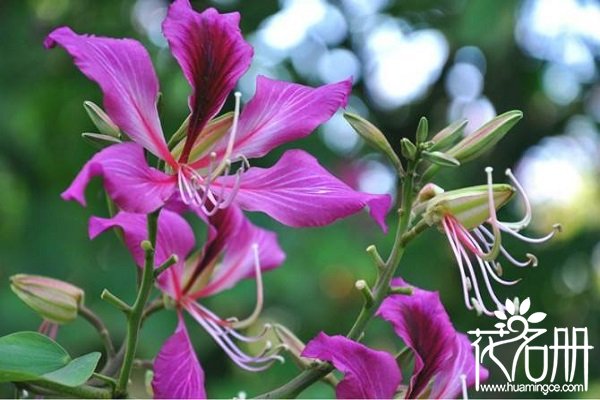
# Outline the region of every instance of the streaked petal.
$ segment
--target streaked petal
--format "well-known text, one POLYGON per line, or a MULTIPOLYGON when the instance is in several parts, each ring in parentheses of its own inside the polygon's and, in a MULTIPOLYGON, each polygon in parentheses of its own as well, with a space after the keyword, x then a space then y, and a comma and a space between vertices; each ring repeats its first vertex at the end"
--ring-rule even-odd
MULTIPOLYGON (((431 385, 433 391, 427 395, 433 398, 456 396, 461 390, 461 375, 466 374, 470 383, 474 382, 475 359, 470 344, 465 348, 465 336, 456 332, 440 300, 438 293, 424 290, 417 288, 413 288, 412 295, 393 295, 386 298, 376 314, 392 324, 396 333, 413 352, 415 361, 413 372, 406 397, 415 398, 424 394, 431 385)), ((406 282, 398 278, 393 281, 393 286, 406 286, 406 282)), ((487 372, 482 367, 481 378, 487 377, 487 372)))
POLYGON ((111 199, 122 209, 129 212, 149 213, 163 205, 174 193, 176 186, 176 178, 165 174, 147 165, 142 147, 135 143, 130 142, 110 146, 95 154, 83 167, 69 187, 60 196, 65 200, 74 200, 86 207, 85 189, 92 178, 96 176, 101 176, 104 182, 104 186, 111 199))
POLYGON ((164 399, 189 399, 206 398, 206 394, 204 386, 204 373, 197 358, 196 354, 191 342, 181 314, 179 314, 179 319, 177 328, 175 332, 163 345, 154 362, 154 376, 152 382, 152 386, 155 398, 164 399))
POLYGON ((170 7, 163 25, 163 31, 169 43, 172 53, 177 60, 193 90, 189 102, 192 113, 188 130, 188 136, 183 152, 182 161, 187 161, 191 147, 204 125, 217 113, 240 77, 249 68, 253 51, 251 46, 243 39, 239 26, 239 13, 220 14, 212 7, 201 13, 194 12, 188 0, 176 0, 170 7))
POLYGON ((148 53, 140 43, 131 39, 117 39, 77 34, 67 27, 61 27, 50 33, 44 43, 47 48, 53 47, 57 44, 63 47, 73 58, 75 63, 84 75, 99 84, 104 94, 104 106, 108 115, 128 136, 157 156, 165 160, 172 166, 176 164, 166 145, 160 123, 156 106, 159 88, 157 78, 148 53))
MULTIPOLYGON (((475 384, 476 378, 476 360, 473 353, 473 348, 467 336, 461 333, 457 333, 455 340, 450 365, 439 372, 435 378, 429 396, 432 398, 455 398, 461 394, 462 388, 460 376, 464 374, 466 377, 466 383, 467 387, 471 387, 475 384)), ((489 373, 485 367, 480 366, 479 371, 481 383, 488 379, 489 373)))
MULTIPOLYGON (((195 237, 192 229, 185 219, 178 214, 164 209, 159 214, 155 258, 155 264, 160 265, 164 262, 173 254, 177 255, 179 261, 158 277, 158 283, 161 288, 174 298, 178 298, 181 291, 181 281, 183 273, 183 267, 185 260, 195 245, 195 237)), ((143 268, 144 262, 144 253, 139 244, 148 238, 147 233, 147 219, 145 214, 139 214, 120 212, 111 218, 91 217, 89 224, 89 234, 92 239, 109 228, 118 227, 122 229, 126 245, 138 266, 143 268)))
MULTIPOLYGON (((298 84, 270 79, 260 75, 257 79, 256 93, 244 108, 240 116, 236 140, 233 150, 233 156, 240 154, 248 158, 257 158, 263 156, 276 147, 285 143, 305 137, 315 130, 319 125, 325 122, 340 108, 346 106, 348 97, 352 86, 350 80, 314 88, 298 84)), ((220 156, 225 152, 228 138, 224 137, 213 150, 220 156)), ((206 164, 207 160, 201 160, 196 165, 200 166, 206 164)))
MULTIPOLYGON (((255 167, 249 169, 242 177, 240 188, 234 201, 243 209, 250 211, 262 211, 282 223, 293 227, 322 226, 358 212, 368 205, 373 219, 386 231, 385 217, 391 205, 391 197, 387 195, 374 195, 355 191, 323 168, 313 156, 301 150, 290 150, 272 167, 267 169, 255 167)), ((218 178, 217 183, 230 188, 233 184, 233 177, 218 178)))
POLYGON ((258 247, 258 254, 261 271, 268 271, 281 265, 285 259, 285 254, 278 243, 276 234, 253 225, 236 205, 231 206, 217 213, 209 219, 209 223, 215 230, 213 239, 209 238, 204 254, 197 268, 197 273, 201 273, 204 268, 214 263, 218 257, 223 256, 209 282, 203 289, 196 293, 191 297, 208 296, 233 287, 240 279, 254 277, 254 252, 252 247, 255 243, 258 247))
POLYGON ((302 353, 301 357, 314 358, 331 362, 334 367, 345 374, 344 379, 336 386, 336 397, 342 399, 346 398, 369 399, 379 398, 388 399, 393 397, 402 379, 400 370, 393 356, 386 352, 373 350, 361 344, 341 336, 328 336, 322 332, 307 344, 302 353))

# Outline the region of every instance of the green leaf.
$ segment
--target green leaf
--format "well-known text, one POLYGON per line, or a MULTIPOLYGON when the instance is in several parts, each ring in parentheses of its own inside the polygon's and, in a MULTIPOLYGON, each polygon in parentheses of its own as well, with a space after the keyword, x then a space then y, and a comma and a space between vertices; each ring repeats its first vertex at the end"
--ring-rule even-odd
POLYGON ((93 352, 75 359, 71 358, 64 348, 50 338, 37 332, 18 332, 0 338, 0 382, 37 381, 41 380, 55 383, 65 386, 74 387, 84 384, 92 375, 101 356, 100 352, 93 352))
POLYGON ((70 360, 68 353, 58 344, 46 336, 35 332, 18 332, 0 338, 0 382, 33 380, 38 379, 43 375, 59 369, 68 364, 70 360))
POLYGON ((52 372, 44 374, 41 378, 44 380, 53 382, 72 387, 78 386, 84 384, 92 375, 95 370, 101 356, 101 353, 97 352, 93 352, 80 357, 73 360, 63 367, 52 372))

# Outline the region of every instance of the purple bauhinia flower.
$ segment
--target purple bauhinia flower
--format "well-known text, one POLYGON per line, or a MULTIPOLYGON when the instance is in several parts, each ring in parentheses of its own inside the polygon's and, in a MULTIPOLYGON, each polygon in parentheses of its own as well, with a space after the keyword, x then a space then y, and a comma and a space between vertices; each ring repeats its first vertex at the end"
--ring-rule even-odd
MULTIPOLYGON (((176 304, 178 323, 175 333, 164 343, 154 362, 154 378, 152 384, 156 398, 206 398, 204 387, 204 374, 190 341, 183 317, 183 310, 190 314, 207 332, 236 364, 247 370, 254 371, 263 370, 280 357, 268 348, 257 356, 248 355, 239 348, 236 341, 255 342, 263 339, 262 335, 257 337, 248 337, 237 331, 255 322, 262 308, 263 301, 261 273, 280 265, 285 258, 274 233, 256 227, 247 220, 239 208, 231 206, 210 216, 206 243, 199 252, 191 253, 196 244, 194 234, 189 224, 177 213, 163 208, 159 214, 155 258, 155 263, 159 265, 169 259, 171 255, 177 256, 177 262, 159 276, 157 284, 160 290, 171 298, 176 304), (234 286, 240 279, 254 277, 257 283, 257 299, 255 309, 251 316, 243 320, 231 319, 224 320, 200 303, 199 299, 214 295, 234 286)), ((123 229, 125 243, 132 254, 138 266, 143 266, 144 254, 139 244, 147 237, 146 215, 122 211, 110 219, 93 217, 90 221, 90 234, 92 238, 113 226, 123 229)))
POLYGON ((492 282, 508 285, 516 284, 518 280, 509 281, 501 278, 503 271, 497 257, 502 254, 506 260, 517 267, 537 266, 537 258, 528 252, 526 260, 517 260, 502 243, 502 232, 528 243, 542 243, 551 239, 560 229, 560 225, 555 225, 550 233, 541 238, 530 238, 519 232, 528 226, 531 220, 531 205, 523 188, 508 168, 506 173, 514 187, 506 184, 493 184, 492 167, 487 167, 486 171, 488 184, 446 192, 431 183, 422 190, 422 194, 428 192, 432 197, 420 206, 424 210, 424 218, 431 224, 438 224, 446 235, 459 267, 465 303, 468 308, 492 316, 496 310, 503 310, 504 306, 495 293, 492 282), (512 222, 499 221, 495 211, 504 206, 512 197, 517 191, 522 198, 526 214, 520 221, 512 222), (486 306, 483 290, 487 292, 493 303, 493 307, 486 306), (479 284, 483 279, 483 285, 479 284))
POLYGON ((156 210, 175 197, 190 206, 199 208, 209 215, 234 203, 247 210, 264 212, 282 223, 292 226, 313 226, 324 225, 357 212, 367 205, 373 218, 385 230, 384 218, 391 205, 391 197, 356 192, 323 169, 315 158, 300 150, 290 150, 271 168, 248 168, 248 159, 263 156, 277 146, 306 136, 346 104, 351 86, 350 80, 315 88, 259 77, 255 95, 240 113, 240 95, 236 93, 235 112, 215 118, 237 81, 248 69, 254 51, 239 32, 239 13, 220 14, 212 8, 197 14, 187 0, 176 0, 170 7, 163 25, 163 32, 192 89, 189 104, 191 110, 184 141, 170 149, 165 142, 156 106, 159 91, 158 82, 147 51, 136 40, 107 38, 76 34, 69 27, 61 27, 49 34, 45 42, 46 47, 58 45, 64 47, 84 74, 99 84, 104 94, 104 106, 109 117, 133 142, 112 145, 96 154, 83 168, 69 188, 63 194, 63 198, 77 201, 85 205, 84 190, 93 176, 102 176, 107 192, 120 208, 128 212, 147 213, 156 210), (167 168, 163 171, 148 166, 144 154, 144 148, 164 162, 167 168), (239 161, 243 165, 232 174, 232 164, 239 161))
MULTIPOLYGON (((373 350, 363 345, 341 336, 330 337, 322 333, 308 343, 301 356, 330 361, 336 368, 346 374, 336 389, 336 397, 341 398, 391 398, 401 393, 406 398, 451 398, 461 394, 466 395, 466 389, 475 383, 476 361, 468 338, 455 330, 440 300, 438 293, 414 288, 411 295, 393 295, 386 298, 376 314, 392 324, 396 333, 411 351, 414 358, 414 367, 409 381, 400 387, 402 379, 399 366, 393 356, 385 352, 373 350)), ((480 368, 480 381, 487 379, 488 371, 484 368, 480 368)), ((402 279, 398 278, 391 283, 395 286, 407 286, 402 279)))

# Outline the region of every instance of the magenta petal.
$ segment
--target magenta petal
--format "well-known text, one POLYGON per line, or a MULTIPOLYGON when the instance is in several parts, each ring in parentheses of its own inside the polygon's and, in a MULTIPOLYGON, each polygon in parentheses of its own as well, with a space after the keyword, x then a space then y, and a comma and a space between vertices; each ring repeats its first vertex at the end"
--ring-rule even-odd
MULTIPOLYGON (((274 148, 285 143, 305 137, 315 130, 318 126, 326 121, 341 107, 345 107, 352 86, 350 80, 314 88, 284 81, 272 80, 260 75, 257 79, 256 94, 244 108, 241 114, 233 152, 234 156, 240 154, 248 158, 255 158, 262 157, 274 148)), ((219 156, 224 153, 229 138, 225 138, 213 149, 219 156)), ((205 164, 208 160, 203 160, 197 164, 205 164)))
POLYGON ((89 181, 96 176, 101 176, 104 182, 104 186, 111 199, 122 209, 130 212, 149 213, 163 205, 172 195, 175 189, 175 177, 167 175, 147 165, 142 148, 135 143, 130 142, 109 146, 95 155, 86 163, 70 186, 61 195, 64 200, 76 200, 85 207, 86 203, 84 193, 89 181))
MULTIPOLYGON (((461 374, 467 375, 467 382, 472 384, 474 380, 475 365, 476 361, 469 343, 463 335, 456 332, 440 300, 438 293, 424 290, 418 288, 414 288, 411 296, 399 295, 392 295, 385 299, 377 313, 381 317, 392 324, 396 332, 413 352, 415 360, 414 370, 406 397, 413 398, 421 396, 433 381, 431 397, 454 397, 461 391, 461 374)), ((392 284, 404 287, 405 282, 398 278, 392 284)), ((482 367, 481 376, 482 380, 487 377, 487 371, 482 367)))
POLYGON ((158 81, 147 52, 139 42, 131 39, 116 39, 77 34, 67 27, 61 27, 50 33, 44 42, 47 48, 53 47, 57 44, 65 48, 83 74, 99 84, 104 94, 104 104, 106 111, 113 121, 132 139, 173 166, 175 162, 165 143, 156 106, 159 88, 158 81))
POLYGON ((328 336, 322 332, 307 344, 301 355, 308 358, 315 358, 333 363, 334 367, 345 374, 344 379, 336 386, 336 397, 342 399, 346 398, 367 399, 389 399, 393 397, 402 379, 400 370, 394 357, 386 352, 373 350, 361 344, 341 336, 328 336))
POLYGON ((177 328, 175 332, 163 345, 154 362, 154 376, 152 382, 152 386, 154 393, 154 398, 163 399, 206 399, 206 394, 204 384, 204 373, 197 358, 195 351, 190 341, 188 333, 182 316, 180 314, 177 328))
POLYGON ((258 255, 261 271, 268 271, 281 265, 285 259, 285 254, 280 247, 275 233, 257 227, 251 223, 237 206, 233 205, 219 212, 210 218, 210 224, 216 229, 216 238, 207 245, 202 263, 207 264, 211 262, 222 253, 223 258, 217 270, 212 277, 210 282, 201 292, 201 296, 208 296, 232 287, 241 279, 253 277, 255 272, 255 265, 254 252, 252 247, 255 243, 258 247, 258 255))
POLYGON ((188 0, 176 0, 170 7, 163 25, 163 31, 169 43, 172 53, 179 63, 186 77, 193 89, 189 102, 192 113, 188 130, 189 134, 184 147, 182 158, 186 162, 193 143, 203 127, 219 110, 238 80, 249 67, 253 52, 252 47, 243 39, 239 26, 239 13, 220 14, 212 7, 201 13, 194 12, 188 0))
MULTIPOLYGON (((368 205, 373 219, 386 231, 385 217, 391 205, 391 197, 387 195, 374 195, 355 191, 323 168, 313 156, 301 150, 290 150, 272 167, 267 169, 254 167, 242 175, 241 185, 234 201, 243 209, 251 211, 262 211, 280 222, 293 227, 322 226, 358 212, 368 205)), ((220 178, 216 183, 231 187, 232 177, 220 178)))
MULTIPOLYGON (((176 213, 163 209, 159 214, 155 258, 155 264, 159 265, 166 261, 174 253, 178 258, 178 262, 160 276, 158 282, 160 288, 174 298, 178 299, 181 292, 181 282, 185 260, 195 245, 195 238, 192 229, 185 219, 176 213)), ((122 229, 126 245, 138 266, 142 267, 144 263, 144 253, 140 246, 140 242, 147 239, 147 219, 145 214, 136 214, 124 212, 120 212, 112 218, 91 217, 89 224, 89 234, 92 239, 109 228, 118 227, 122 229)))
MULTIPOLYGON (((466 377, 466 383, 467 387, 471 387, 475 384, 476 378, 476 361, 473 354, 473 348, 467 336, 461 333, 457 333, 453 347, 451 360, 448 366, 439 372, 435 378, 429 396, 431 398, 454 398, 461 395, 462 390, 461 377, 464 373, 466 377)), ((487 380, 489 373, 485 367, 480 366, 479 371, 480 377, 480 382, 487 380)))

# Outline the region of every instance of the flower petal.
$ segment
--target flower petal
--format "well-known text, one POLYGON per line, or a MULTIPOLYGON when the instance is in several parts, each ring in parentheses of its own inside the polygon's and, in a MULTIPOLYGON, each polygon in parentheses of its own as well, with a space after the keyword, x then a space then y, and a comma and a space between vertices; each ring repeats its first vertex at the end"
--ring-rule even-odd
MULTIPOLYGON (((412 295, 393 295, 386 298, 376 314, 391 323, 398 335, 413 352, 415 360, 413 372, 406 398, 416 398, 422 396, 434 379, 432 389, 436 391, 427 395, 433 398, 443 398, 456 396, 460 392, 461 384, 461 375, 466 374, 471 385, 474 381, 474 370, 476 361, 470 346, 466 349, 464 341, 466 337, 456 332, 440 300, 438 293, 424 290, 417 288, 413 288, 412 295)), ((406 286, 406 282, 398 278, 393 281, 393 286, 406 286)), ((482 367, 480 378, 487 378, 487 371, 482 367)))
MULTIPOLYGON (((454 398, 461 394, 462 388, 461 375, 466 375, 466 384, 468 388, 475 384, 476 376, 476 361, 474 357, 471 343, 466 335, 459 333, 455 337, 450 365, 439 372, 435 378, 429 396, 431 398, 454 398)), ((480 365, 480 382, 486 381, 489 375, 488 370, 484 367, 480 365)))
MULTIPOLYGON (((391 197, 387 195, 374 195, 355 191, 325 170, 314 157, 301 150, 290 150, 272 167, 267 169, 254 167, 242 175, 240 188, 234 201, 243 209, 250 211, 262 211, 282 223, 293 227, 322 226, 353 214, 369 205, 371 217, 386 231, 385 217, 391 205, 391 197)), ((228 192, 233 185, 233 176, 217 179, 216 185, 226 185, 228 192)))
POLYGON ((393 356, 386 352, 373 350, 361 344, 341 336, 328 336, 322 332, 307 344, 302 353, 301 357, 314 358, 331 362, 337 369, 345 374, 344 379, 336 386, 336 398, 357 398, 362 399, 381 398, 392 399, 402 379, 400 370, 393 356))
MULTIPOLYGON (((155 256, 155 264, 160 265, 164 262, 174 253, 178 258, 178 262, 158 277, 158 286, 175 299, 179 298, 181 293, 181 284, 185 260, 195 245, 195 239, 193 231, 189 224, 179 214, 163 209, 160 213, 158 221, 157 238, 155 256)), ((125 243, 138 266, 143 268, 144 262, 144 253, 139 244, 148 238, 147 233, 147 219, 145 214, 139 214, 120 212, 111 218, 91 217, 89 224, 89 234, 92 239, 109 228, 118 227, 123 230, 125 243)))
POLYGON ((163 345, 154 362, 154 376, 152 382, 152 386, 154 393, 154 398, 165 399, 183 399, 206 398, 206 394, 204 386, 204 373, 200 365, 191 342, 181 314, 179 314, 179 320, 177 328, 175 332, 163 345))
POLYGON ((77 67, 90 79, 98 83, 104 94, 104 106, 108 115, 128 136, 157 156, 165 160, 172 166, 176 164, 166 145, 160 123, 156 106, 159 88, 157 78, 148 53, 140 43, 131 39, 117 39, 77 34, 67 27, 61 27, 50 33, 44 43, 47 48, 53 47, 57 44, 63 47, 72 56, 77 67))
POLYGON ((101 176, 104 181, 104 186, 111 199, 122 209, 129 212, 149 213, 163 205, 174 193, 176 186, 176 178, 165 174, 147 165, 142 147, 135 143, 130 142, 110 146, 97 153, 86 163, 69 187, 60 196, 65 200, 75 200, 85 207, 86 203, 84 193, 89 181, 96 176, 101 176))
POLYGON ((239 28, 239 13, 220 14, 212 7, 199 14, 193 10, 188 0, 177 0, 170 7, 163 25, 163 31, 169 43, 172 53, 177 60, 193 90, 189 103, 192 112, 186 141, 181 160, 185 163, 195 139, 207 122, 219 111, 227 96, 233 89, 237 81, 249 67, 253 52, 252 48, 243 38, 239 28))
POLYGON ((197 269, 196 273, 200 273, 205 267, 211 264, 222 255, 223 257, 207 285, 198 292, 190 296, 194 298, 212 295, 232 287, 241 279, 253 277, 255 269, 254 265, 255 261, 252 247, 255 243, 258 247, 258 255, 261 271, 267 271, 275 268, 282 264, 285 259, 285 254, 280 247, 275 233, 259 228, 252 224, 237 206, 232 205, 210 217, 209 223, 216 231, 213 241, 209 239, 202 258, 197 269))
MULTIPOLYGON (((248 158, 257 158, 263 156, 276 147, 285 143, 303 138, 311 133, 321 124, 325 122, 341 107, 345 107, 352 86, 350 80, 344 81, 315 88, 283 81, 273 80, 260 75, 257 79, 256 95, 248 102, 241 113, 232 156, 242 155, 248 158)), ((228 137, 224 137, 212 150, 220 157, 225 153, 228 137)), ((193 166, 203 166, 209 161, 206 157, 193 166)))

